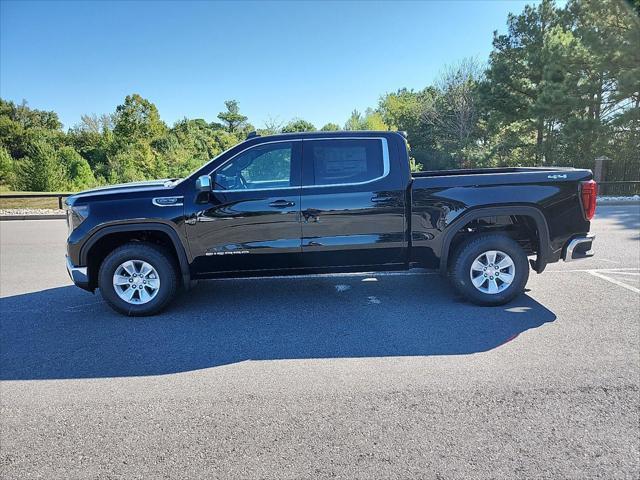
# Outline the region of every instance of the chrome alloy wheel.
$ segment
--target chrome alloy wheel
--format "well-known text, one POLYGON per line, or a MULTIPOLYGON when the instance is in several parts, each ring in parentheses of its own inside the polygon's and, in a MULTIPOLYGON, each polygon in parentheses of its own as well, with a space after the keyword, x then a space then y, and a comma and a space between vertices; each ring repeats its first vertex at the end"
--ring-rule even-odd
POLYGON ((120 298, 128 303, 137 305, 147 303, 157 296, 160 286, 160 278, 155 268, 147 262, 140 260, 129 260, 119 265, 116 269, 113 276, 113 284, 115 291, 120 298))
POLYGON ((509 287, 515 278, 515 266, 513 260, 505 252, 492 250, 480 254, 473 262, 470 269, 470 277, 472 282, 476 289, 486 294, 494 294, 501 293, 509 287))

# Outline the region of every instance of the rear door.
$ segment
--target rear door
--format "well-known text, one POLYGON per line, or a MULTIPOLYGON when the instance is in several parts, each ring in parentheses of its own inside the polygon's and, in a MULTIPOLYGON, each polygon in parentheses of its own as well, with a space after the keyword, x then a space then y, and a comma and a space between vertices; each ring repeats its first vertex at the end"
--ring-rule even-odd
POLYGON ((188 226, 188 237, 195 261, 194 270, 204 273, 251 270, 291 268, 300 264, 301 258, 300 197, 301 160, 302 142, 297 140, 264 143, 251 147, 228 160, 211 174, 213 189, 207 201, 196 214, 194 224, 188 226))
POLYGON ((305 267, 328 268, 402 263, 406 252, 405 225, 405 190, 401 180, 391 167, 390 149, 386 137, 355 136, 305 139, 303 143, 303 185, 301 199, 302 237, 302 260, 305 267))

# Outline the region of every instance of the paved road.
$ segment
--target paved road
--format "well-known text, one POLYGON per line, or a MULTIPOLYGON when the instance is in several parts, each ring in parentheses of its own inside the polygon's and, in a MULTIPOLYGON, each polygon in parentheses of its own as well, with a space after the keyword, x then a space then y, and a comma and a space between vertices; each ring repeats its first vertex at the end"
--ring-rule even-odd
POLYGON ((62 261, 65 227, 62 221, 0 222, 1 250, 1 473, 7 478, 364 478, 638 478, 640 471, 640 207, 601 207, 595 225, 597 258, 549 267, 547 273, 530 277, 528 295, 502 308, 477 308, 455 298, 437 275, 346 275, 299 278, 210 281, 180 300, 165 315, 135 320, 115 315, 96 297, 69 285, 62 261))

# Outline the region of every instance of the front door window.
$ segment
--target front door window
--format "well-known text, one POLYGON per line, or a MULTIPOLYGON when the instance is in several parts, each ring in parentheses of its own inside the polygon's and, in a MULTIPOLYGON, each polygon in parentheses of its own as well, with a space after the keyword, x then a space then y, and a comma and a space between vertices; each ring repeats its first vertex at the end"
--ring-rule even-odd
POLYGON ((214 184, 214 190, 249 190, 278 189, 292 186, 292 153, 293 147, 291 142, 262 145, 252 148, 234 158, 215 173, 214 184))

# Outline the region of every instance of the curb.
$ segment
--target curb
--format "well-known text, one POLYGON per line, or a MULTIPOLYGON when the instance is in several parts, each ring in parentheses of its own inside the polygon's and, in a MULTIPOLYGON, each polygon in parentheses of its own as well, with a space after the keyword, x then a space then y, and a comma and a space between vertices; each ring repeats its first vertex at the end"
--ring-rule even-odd
POLYGON ((0 221, 25 220, 46 220, 61 219, 65 219, 67 215, 57 214, 50 214, 48 215, 0 215, 0 221))
POLYGON ((596 203, 597 207, 618 206, 629 206, 640 205, 640 200, 635 200, 625 201, 621 200, 619 201, 610 201, 598 202, 596 203))

